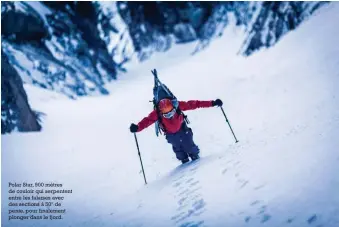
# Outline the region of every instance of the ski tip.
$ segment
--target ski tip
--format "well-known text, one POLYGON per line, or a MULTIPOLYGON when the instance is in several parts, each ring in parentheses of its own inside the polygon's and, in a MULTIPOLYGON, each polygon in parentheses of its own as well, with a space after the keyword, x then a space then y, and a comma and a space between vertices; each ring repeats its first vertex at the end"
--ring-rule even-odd
POLYGON ((152 74, 156 77, 157 76, 157 72, 156 69, 152 69, 154 70, 151 70, 152 74))

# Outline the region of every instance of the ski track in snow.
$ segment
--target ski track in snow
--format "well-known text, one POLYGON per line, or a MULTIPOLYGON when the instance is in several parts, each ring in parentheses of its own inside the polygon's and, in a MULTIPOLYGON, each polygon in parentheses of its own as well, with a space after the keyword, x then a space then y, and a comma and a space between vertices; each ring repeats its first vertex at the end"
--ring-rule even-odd
MULTIPOLYGON (((299 27, 287 35, 273 48, 259 52, 247 59, 235 56, 239 42, 237 31, 230 29, 220 39, 213 42, 210 47, 196 55, 169 66, 164 63, 166 54, 159 54, 161 61, 160 68, 155 57, 110 86, 112 97, 83 97, 76 102, 25 84, 31 106, 45 113, 43 132, 2 135, 2 216, 3 226, 95 226, 134 227, 139 226, 214 227, 225 226, 240 227, 244 226, 301 227, 339 227, 339 221, 339 104, 338 100, 339 70, 339 48, 336 41, 339 36, 339 3, 331 3, 299 27), (153 126, 137 135, 147 178, 149 185, 143 185, 143 177, 133 137, 128 130, 129 124, 137 121, 148 114, 152 107, 148 102, 152 94, 153 79, 150 72, 151 68, 157 68, 160 78, 181 100, 221 98, 224 102, 224 109, 240 142, 236 144, 219 108, 211 108, 187 112, 194 132, 194 139, 201 149, 201 159, 182 165, 176 160, 170 146, 163 137, 156 138, 153 126), (66 196, 63 206, 68 210, 61 221, 8 221, 8 182, 54 181, 61 183, 75 192, 66 196)), ((176 62, 175 56, 181 54, 178 46, 170 55, 170 62, 176 62)))

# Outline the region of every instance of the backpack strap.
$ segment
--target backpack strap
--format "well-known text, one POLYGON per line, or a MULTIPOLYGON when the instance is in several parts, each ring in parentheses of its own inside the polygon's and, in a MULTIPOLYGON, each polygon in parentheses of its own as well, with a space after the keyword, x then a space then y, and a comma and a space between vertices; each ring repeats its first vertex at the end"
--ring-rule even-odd
POLYGON ((172 102, 174 107, 176 108, 176 111, 178 115, 181 115, 181 113, 184 117, 184 119, 187 125, 188 124, 190 123, 187 117, 187 115, 185 115, 183 111, 180 109, 179 104, 179 103, 175 97, 172 102))
POLYGON ((177 114, 180 115, 182 114, 184 118, 184 120, 186 124, 190 124, 190 121, 188 120, 187 115, 185 115, 183 111, 178 107, 176 110, 177 114))
POLYGON ((166 133, 166 129, 163 123, 162 124, 162 119, 160 111, 156 103, 155 99, 153 99, 154 109, 156 111, 158 118, 158 123, 160 135, 161 133, 162 135, 161 131, 164 131, 162 132, 166 133))

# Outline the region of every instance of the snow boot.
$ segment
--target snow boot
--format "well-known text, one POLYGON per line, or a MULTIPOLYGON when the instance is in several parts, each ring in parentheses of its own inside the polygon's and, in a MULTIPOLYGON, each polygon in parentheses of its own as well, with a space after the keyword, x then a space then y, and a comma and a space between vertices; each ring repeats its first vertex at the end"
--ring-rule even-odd
POLYGON ((188 158, 181 160, 182 164, 184 164, 190 161, 189 160, 188 158))
POLYGON ((192 161, 196 160, 200 158, 199 154, 195 154, 190 156, 192 160, 192 161))

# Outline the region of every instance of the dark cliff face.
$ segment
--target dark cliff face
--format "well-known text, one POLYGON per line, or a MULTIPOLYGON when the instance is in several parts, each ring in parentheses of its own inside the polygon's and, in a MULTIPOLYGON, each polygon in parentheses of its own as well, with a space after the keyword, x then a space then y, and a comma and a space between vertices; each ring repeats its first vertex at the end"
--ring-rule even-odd
MULTIPOLYGON (((31 83, 37 86, 65 94, 71 98, 88 95, 104 95, 109 93, 105 87, 106 83, 117 79, 118 70, 125 71, 122 64, 130 59, 122 58, 121 62, 116 62, 113 58, 115 53, 109 52, 103 31, 99 30, 99 26, 104 20, 99 3, 91 2, 41 2, 39 12, 27 2, 17 2, 2 12, 2 34, 3 40, 2 45, 2 49, 8 56, 10 62, 18 71, 24 82, 31 83), (23 55, 26 60, 19 59, 17 55, 23 55), (43 7, 43 13, 40 11, 43 7)), ((113 28, 113 32, 118 33, 113 28)))
POLYGON ((1 29, 1 35, 6 38, 14 42, 19 43, 27 41, 35 41, 39 42, 45 38, 48 37, 48 33, 47 29, 44 25, 42 20, 34 16, 25 14, 21 12, 16 12, 13 10, 7 12, 2 16, 1 21, 2 26, 1 29))
POLYGON ((153 51, 164 51, 168 50, 173 42, 180 43, 187 43, 201 38, 205 35, 204 30, 204 25, 213 12, 213 7, 220 3, 210 2, 118 2, 117 7, 121 16, 126 24, 128 28, 135 50, 138 54, 139 60, 143 61, 149 58, 153 51))
POLYGON ((54 35, 60 39, 67 34, 76 36, 72 38, 78 39, 77 35, 80 35, 82 40, 78 40, 83 46, 82 50, 77 53, 83 58, 87 58, 87 62, 92 65, 92 67, 99 77, 99 83, 104 85, 104 77, 97 69, 99 64, 106 73, 107 80, 110 81, 117 78, 117 63, 113 61, 112 57, 108 52, 106 44, 100 37, 100 32, 98 29, 98 25, 100 22, 98 17, 99 11, 98 6, 91 2, 44 2, 44 4, 54 10, 56 13, 48 17, 49 24, 51 25, 54 35), (65 27, 64 23, 66 19, 67 23, 65 27))
POLYGON ((2 85, 1 94, 1 120, 2 134, 8 133, 14 130, 17 130, 22 132, 35 131, 40 131, 41 127, 37 119, 37 114, 31 110, 26 93, 24 89, 22 81, 20 77, 17 72, 9 62, 6 54, 2 52, 1 55, 1 87, 2 85))
MULTIPOLYGON (((122 57, 120 63, 113 60, 115 53, 109 52, 107 38, 99 28, 112 30, 113 34, 119 32, 110 25, 110 20, 103 15, 100 4, 93 2, 10 2, 5 2, 2 6, 1 20, 2 26, 2 39, 1 48, 6 57, 6 62, 23 80, 16 80, 17 83, 28 83, 46 89, 62 93, 73 99, 80 96, 93 95, 105 95, 109 93, 104 86, 109 82, 117 79, 118 70, 126 71, 122 65, 130 59, 122 57), (106 23, 105 27, 100 25, 106 23)), ((8 119, 14 119, 15 115, 19 116, 22 112, 29 113, 25 102, 17 102, 15 107, 11 104, 5 104, 14 102, 7 99, 2 105, 2 115, 6 115, 8 119)), ((14 91, 6 79, 5 82, 8 88, 3 87, 2 93, 10 96, 14 91)), ((2 121, 7 126, 5 132, 9 132, 15 128, 2 121)), ((109 32, 108 36, 113 36, 109 32)))
MULTIPOLYGON (((224 28, 230 25, 230 16, 235 17, 235 26, 239 26, 243 28, 246 36, 243 45, 239 47, 241 55, 248 56, 262 48, 266 48, 272 46, 282 38, 288 32, 295 29, 305 20, 312 15, 315 11, 328 2, 118 2, 118 8, 121 15, 127 25, 132 38, 135 49, 138 53, 141 61, 151 56, 152 52, 160 51, 156 48, 164 37, 168 39, 171 35, 175 37, 173 42, 182 43, 198 40, 201 45, 200 49, 205 47, 215 38, 222 34, 224 28)), ((171 41, 167 41, 166 51, 171 45, 171 41)))
POLYGON ((280 40, 284 35, 293 30, 297 28, 301 23, 312 15, 315 11, 328 2, 264 2, 260 10, 258 15, 249 29, 247 35, 242 51, 245 56, 248 56, 264 47, 268 48, 272 46, 280 40))

